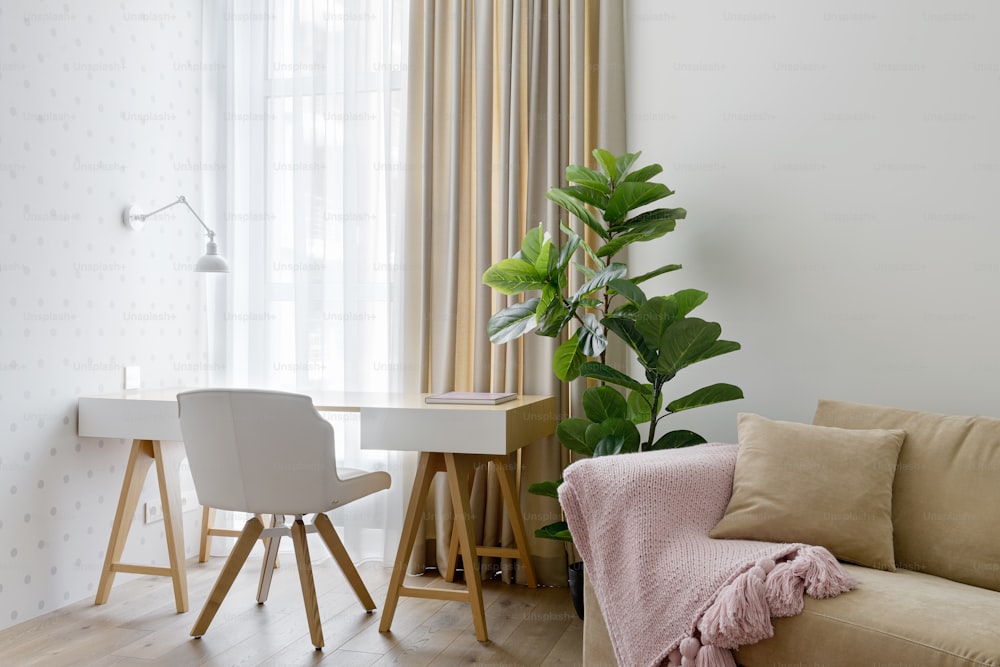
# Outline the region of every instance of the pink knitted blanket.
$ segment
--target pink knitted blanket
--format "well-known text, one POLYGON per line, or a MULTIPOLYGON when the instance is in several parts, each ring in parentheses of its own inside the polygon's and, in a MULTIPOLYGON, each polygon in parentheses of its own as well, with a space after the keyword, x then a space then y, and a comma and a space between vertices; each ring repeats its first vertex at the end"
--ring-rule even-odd
POLYGON ((737 446, 713 444, 668 451, 602 457, 578 461, 565 470, 565 481, 559 489, 560 501, 605 619, 618 662, 627 666, 664 665, 690 667, 736 667, 731 650, 773 636, 771 618, 796 615, 803 609, 803 592, 815 598, 833 597, 858 585, 825 548, 806 545, 708 538, 709 531, 723 515, 731 493, 737 446))

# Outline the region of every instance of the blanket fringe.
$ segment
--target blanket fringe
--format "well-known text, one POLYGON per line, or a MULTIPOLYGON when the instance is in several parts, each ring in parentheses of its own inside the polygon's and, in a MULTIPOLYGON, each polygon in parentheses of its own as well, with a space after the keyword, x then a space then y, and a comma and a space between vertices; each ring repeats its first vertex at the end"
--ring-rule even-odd
POLYGON ((799 548, 792 559, 780 562, 765 558, 738 576, 720 592, 700 620, 697 627, 701 640, 693 640, 706 646, 699 651, 689 648, 685 653, 685 643, 681 642, 681 654, 688 662, 682 662, 683 667, 712 667, 731 664, 721 661, 722 650, 732 660, 728 650, 754 643, 773 636, 772 617, 788 617, 800 613, 803 608, 803 592, 818 599, 836 596, 857 587, 857 581, 847 573, 825 547, 804 546, 799 548), (713 649, 711 656, 701 657, 707 648, 713 649))

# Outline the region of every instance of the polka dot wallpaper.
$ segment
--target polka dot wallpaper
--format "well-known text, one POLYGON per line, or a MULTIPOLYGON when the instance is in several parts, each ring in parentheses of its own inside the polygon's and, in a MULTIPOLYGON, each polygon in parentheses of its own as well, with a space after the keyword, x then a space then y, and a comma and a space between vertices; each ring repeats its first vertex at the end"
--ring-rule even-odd
MULTIPOLYGON (((205 363, 205 281, 223 279, 190 271, 205 246, 197 222, 179 207, 150 220, 142 232, 131 231, 121 223, 122 208, 134 201, 150 211, 184 193, 198 210, 204 173, 200 143, 201 9, 200 0, 111 1, 4 0, 0 10, 0 629, 95 594, 130 442, 77 437, 77 396, 121 389, 124 364, 141 366, 143 386, 193 385, 205 363)), ((130 561, 167 566, 163 522, 147 524, 135 522, 124 557, 130 561)), ((195 553, 199 514, 185 515, 187 552, 195 553)), ((152 475, 145 486, 143 501, 159 499, 152 475)))

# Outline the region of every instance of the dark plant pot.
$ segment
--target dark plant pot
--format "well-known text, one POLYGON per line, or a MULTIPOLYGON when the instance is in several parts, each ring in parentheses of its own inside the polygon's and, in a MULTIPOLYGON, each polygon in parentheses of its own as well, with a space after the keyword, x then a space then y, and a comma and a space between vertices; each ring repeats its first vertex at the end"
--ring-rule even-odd
POLYGON ((568 569, 568 584, 574 607, 580 619, 584 619, 584 564, 582 561, 569 564, 568 569))

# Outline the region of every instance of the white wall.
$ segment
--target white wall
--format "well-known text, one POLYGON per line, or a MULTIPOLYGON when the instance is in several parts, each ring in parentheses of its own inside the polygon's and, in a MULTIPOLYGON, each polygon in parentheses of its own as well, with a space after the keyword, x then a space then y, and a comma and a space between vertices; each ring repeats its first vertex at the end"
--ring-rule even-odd
POLYGON ((946 3, 911 0, 776 2, 630 0, 628 54, 629 147, 664 165, 663 181, 677 192, 668 205, 687 207, 690 217, 672 234, 632 255, 642 269, 673 261, 685 264, 684 270, 658 279, 653 294, 694 286, 710 292, 710 299, 696 314, 721 322, 725 337, 740 341, 745 349, 682 372, 673 393, 719 380, 742 385, 747 399, 674 417, 671 426, 694 427, 710 439, 736 441, 735 412, 753 411, 775 419, 810 421, 818 398, 834 398, 950 413, 1000 415, 1000 288, 1000 39, 1000 4, 987 0, 946 3))
MULTIPOLYGON (((198 206, 203 168, 200 155, 201 5, 199 0, 48 2, 36 0, 5 0, 0 10, 0 434, 0 628, 95 594, 129 448, 127 441, 79 438, 76 434, 76 396, 120 389, 123 364, 140 365, 145 386, 193 384, 203 363, 205 277, 189 270, 204 246, 196 222, 181 211, 149 221, 143 233, 130 232, 120 221, 122 207, 135 200, 150 209, 184 193, 198 206)), ((125 557, 143 563, 167 564, 162 522, 148 525, 135 523, 125 557)), ((188 553, 197 548, 195 515, 186 517, 188 553)), ((153 478, 144 490, 144 500, 158 498, 153 478)))

